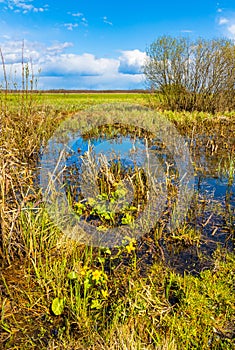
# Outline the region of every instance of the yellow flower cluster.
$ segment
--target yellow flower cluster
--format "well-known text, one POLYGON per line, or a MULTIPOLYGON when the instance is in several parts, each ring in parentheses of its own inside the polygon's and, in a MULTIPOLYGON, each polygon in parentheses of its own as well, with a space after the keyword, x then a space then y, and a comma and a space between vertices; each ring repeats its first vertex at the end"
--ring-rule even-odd
POLYGON ((128 253, 129 254, 136 249, 134 245, 136 242, 136 240, 134 239, 130 239, 130 241, 128 245, 127 244, 126 249, 128 253))
POLYGON ((103 281, 107 281, 108 277, 106 273, 101 270, 95 270, 89 269, 87 268, 89 267, 85 266, 80 270, 80 274, 83 276, 88 276, 86 277, 92 276, 91 279, 96 282, 103 281))
POLYGON ((99 270, 96 270, 92 272, 92 280, 95 280, 97 282, 101 279, 103 272, 99 270))

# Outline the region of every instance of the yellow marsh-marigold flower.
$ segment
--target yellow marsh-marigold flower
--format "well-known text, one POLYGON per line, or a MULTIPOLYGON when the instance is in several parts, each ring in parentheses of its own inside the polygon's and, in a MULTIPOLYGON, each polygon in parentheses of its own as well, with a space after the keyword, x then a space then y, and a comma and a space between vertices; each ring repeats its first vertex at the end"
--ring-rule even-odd
POLYGON ((108 294, 109 294, 107 290, 101 290, 101 295, 102 293, 103 298, 107 298, 108 294))
POLYGON ((128 253, 129 254, 136 249, 134 248, 136 247, 134 247, 132 242, 130 242, 129 245, 126 246, 126 249, 128 253))
POLYGON ((80 272, 81 275, 84 276, 86 275, 88 269, 89 268, 85 266, 85 267, 82 268, 80 272))
POLYGON ((96 270, 92 272, 92 280, 95 280, 97 283, 99 281, 102 275, 102 271, 96 270))

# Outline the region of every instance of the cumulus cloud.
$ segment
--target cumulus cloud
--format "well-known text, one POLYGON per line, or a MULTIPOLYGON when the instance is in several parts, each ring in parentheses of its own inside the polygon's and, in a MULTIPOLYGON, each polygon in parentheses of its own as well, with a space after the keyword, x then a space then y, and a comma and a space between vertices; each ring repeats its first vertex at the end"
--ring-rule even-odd
POLYGON ((4 42, 0 42, 0 46, 3 53, 5 64, 12 64, 22 62, 22 49, 25 62, 32 60, 35 64, 40 60, 45 59, 43 58, 49 56, 53 57, 63 52, 68 48, 73 47, 73 44, 70 42, 59 42, 55 41, 49 46, 47 46, 42 43, 35 41, 34 42, 17 40, 18 41, 12 40, 7 40, 4 42))
POLYGON ((83 55, 69 54, 64 54, 52 56, 45 56, 42 68, 42 75, 67 76, 71 75, 84 76, 101 76, 106 74, 109 72, 117 71, 119 63, 117 60, 113 59, 101 58, 96 58, 93 54, 84 53, 83 55))
POLYGON ((233 40, 235 40, 235 19, 234 14, 230 13, 227 13, 227 15, 221 16, 216 19, 217 23, 220 27, 220 31, 222 32, 224 36, 229 38, 233 40))
POLYGON ((4 57, 4 61, 6 65, 14 65, 22 62, 22 50, 23 52, 23 56, 24 62, 30 61, 31 60, 35 62, 39 60, 41 56, 41 52, 44 51, 44 47, 41 43, 35 42, 19 41, 9 40, 4 41, 6 42, 0 43, 0 46, 4 57))
POLYGON ((219 22, 219 25, 223 27, 223 33, 227 36, 232 39, 235 39, 235 18, 227 18, 223 17, 225 18, 220 18, 219 22))
POLYGON ((141 52, 140 50, 136 49, 135 50, 123 51, 122 50, 122 54, 119 58, 120 64, 119 68, 119 72, 125 74, 141 74, 143 70, 143 66, 147 58, 147 56, 145 52, 141 52))
MULTIPOLYGON (((33 62, 33 68, 35 76, 40 69, 38 88, 47 89, 132 89, 143 88, 144 84, 144 78, 141 72, 141 68, 146 58, 146 54, 138 50, 121 51, 121 57, 115 58, 109 58, 97 57, 90 53, 78 54, 65 52, 69 49, 71 51, 73 44, 69 42, 55 42, 47 47, 44 43, 24 41, 24 62, 33 62)), ((17 86, 20 86, 22 63, 22 41, 15 41, 5 40, 0 46, 3 53, 9 80, 12 80, 12 72, 14 72, 14 78, 17 82, 17 86)), ((0 67, 0 85, 3 80, 3 73, 0 67)))

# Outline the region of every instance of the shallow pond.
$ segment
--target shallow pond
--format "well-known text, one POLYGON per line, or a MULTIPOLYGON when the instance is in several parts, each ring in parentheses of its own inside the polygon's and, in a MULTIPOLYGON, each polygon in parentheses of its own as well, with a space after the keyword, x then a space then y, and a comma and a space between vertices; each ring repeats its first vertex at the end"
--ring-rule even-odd
MULTIPOLYGON (((235 166, 233 153, 217 151, 216 147, 208 148, 208 138, 204 135, 195 135, 200 142, 187 138, 191 160, 194 169, 193 184, 191 180, 189 191, 193 190, 185 222, 180 224, 185 228, 178 228, 176 233, 170 230, 166 223, 170 211, 168 211, 169 197, 174 197, 176 193, 172 194, 171 190, 179 185, 180 181, 177 177, 179 173, 174 158, 162 141, 145 135, 141 137, 128 133, 122 134, 119 129, 115 136, 109 136, 108 132, 100 137, 89 135, 73 135, 72 139, 68 145, 66 156, 59 169, 63 172, 63 182, 66 187, 66 195, 70 197, 70 203, 81 203, 80 210, 80 221, 88 221, 96 227, 107 226, 119 227, 123 225, 124 214, 109 217, 104 220, 88 205, 84 207, 87 202, 87 196, 95 198, 103 193, 100 187, 96 193, 89 186, 89 180, 88 185, 84 187, 84 163, 87 159, 87 155, 92 158, 92 163, 101 166, 100 159, 105 154, 106 164, 110 167, 113 162, 117 165, 116 172, 119 164, 119 180, 124 181, 125 173, 131 175, 135 169, 145 168, 143 172, 147 172, 146 162, 152 163, 157 159, 158 171, 154 175, 167 193, 161 205, 162 215, 158 215, 158 219, 154 227, 140 236, 138 257, 147 265, 153 261, 154 252, 169 266, 182 273, 186 271, 193 273, 197 273, 204 269, 213 266, 213 255, 218 245, 230 250, 234 249, 235 201, 235 166), (145 243, 145 239, 149 242, 149 237, 153 238, 150 245, 145 243), (116 218, 118 223, 110 222, 116 218)), ((126 198, 133 207, 137 206, 133 192, 138 188, 137 184, 126 198)), ((140 215, 145 205, 143 199, 136 214, 134 220, 140 215)), ((115 191, 112 189, 105 199, 107 212, 107 204, 115 191)), ((96 173, 96 176, 102 178, 102 173, 96 173)), ((147 191, 147 181, 144 185, 147 191)))

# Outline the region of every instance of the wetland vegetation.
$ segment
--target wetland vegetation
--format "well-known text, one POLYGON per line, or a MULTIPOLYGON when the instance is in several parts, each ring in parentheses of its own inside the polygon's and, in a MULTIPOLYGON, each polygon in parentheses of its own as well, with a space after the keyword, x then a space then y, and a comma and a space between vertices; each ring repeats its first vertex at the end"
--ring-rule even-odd
MULTIPOLYGON (((235 157, 235 114, 233 110, 213 113, 194 111, 173 111, 162 107, 160 97, 155 94, 73 94, 31 93, 27 91, 11 93, 2 89, 0 97, 1 108, 0 121, 0 292, 0 341, 3 349, 128 349, 235 349, 235 261, 234 248, 235 230, 235 157), (125 237, 122 245, 111 247, 93 247, 71 239, 63 233, 49 215, 38 179, 38 172, 43 151, 52 135, 62 122, 71 120, 75 114, 85 117, 87 109, 93 106, 114 103, 119 105, 127 102, 132 105, 139 105, 141 113, 146 109, 157 111, 172 124, 187 145, 193 165, 194 189, 190 204, 182 222, 172 230, 168 225, 177 192, 178 175, 170 152, 166 151, 166 146, 143 127, 142 120, 138 120, 139 129, 131 127, 127 112, 123 113, 123 123, 105 124, 82 133, 82 141, 89 146, 89 140, 95 144, 122 136, 122 142, 131 142, 136 138, 152 151, 157 153, 165 173, 164 184, 167 195, 164 208, 155 225, 138 237, 125 237)), ((120 157, 110 162, 102 157, 97 175, 97 193, 90 194, 89 199, 82 196, 78 180, 82 165, 72 160, 76 147, 77 159, 82 155, 85 163, 92 157, 92 147, 87 154, 80 144, 75 144, 71 154, 67 156, 66 170, 63 175, 67 199, 78 219, 88 221, 104 235, 111 228, 132 226, 147 205, 150 182, 144 170, 136 163, 125 164, 120 157), (129 182, 133 194, 131 202, 127 200, 125 184, 129 182)), ((80 177, 81 183, 86 179, 80 177)))

